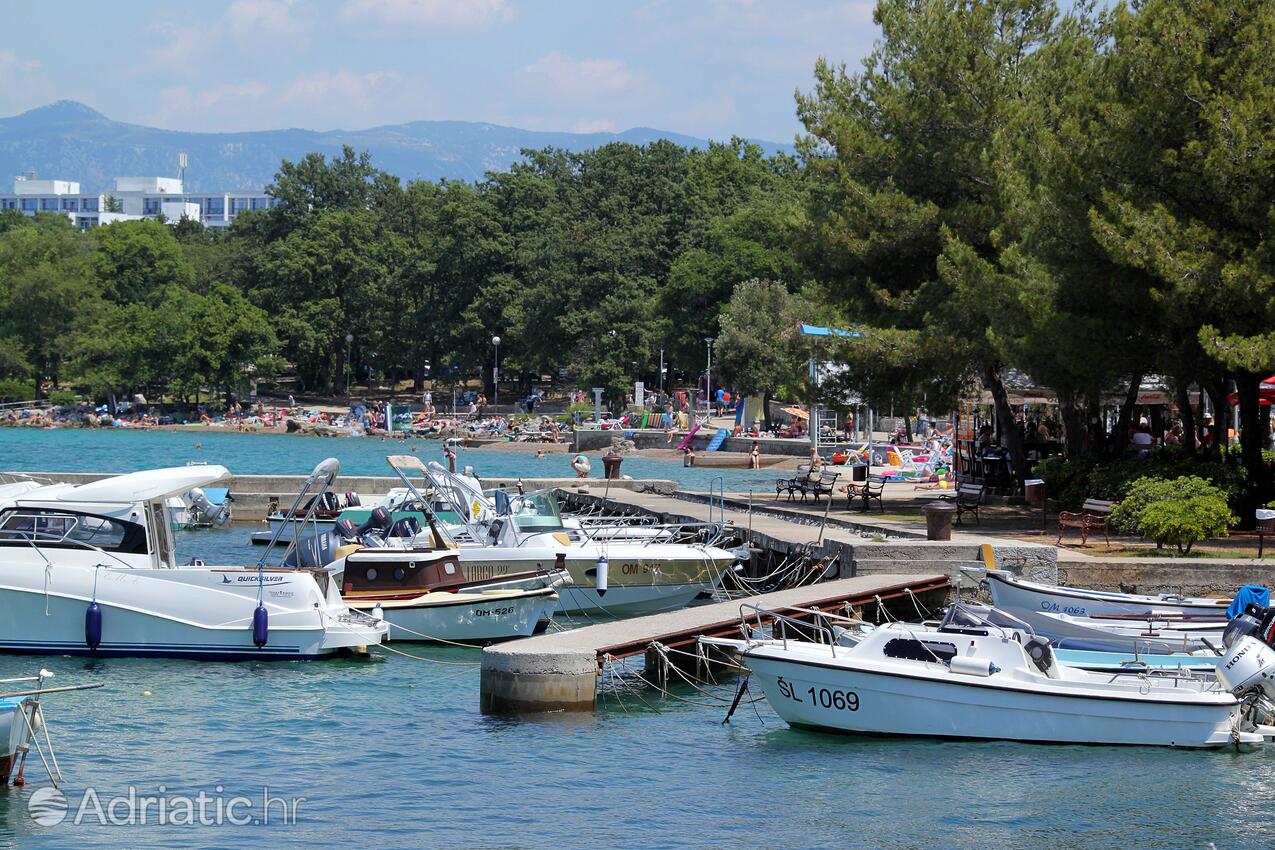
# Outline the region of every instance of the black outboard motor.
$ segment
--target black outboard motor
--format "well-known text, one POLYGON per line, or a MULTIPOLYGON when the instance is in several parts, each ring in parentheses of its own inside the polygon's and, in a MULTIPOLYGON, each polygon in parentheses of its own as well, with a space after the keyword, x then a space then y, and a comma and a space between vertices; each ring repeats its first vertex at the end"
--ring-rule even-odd
POLYGON ((345 495, 345 499, 347 507, 354 507, 361 506, 361 501, 356 492, 348 491, 345 495))
POLYGON ((392 518, 388 510, 383 507, 376 507, 371 513, 369 519, 355 529, 355 536, 360 537, 372 531, 387 531, 393 524, 392 518))
POLYGON ((414 517, 408 516, 397 520, 389 530, 386 536, 390 537, 413 538, 419 533, 420 529, 419 521, 414 517))
POLYGON ((344 541, 357 540, 359 535, 358 530, 354 523, 349 518, 341 518, 336 521, 335 526, 335 533, 344 541))
POLYGON ((1223 644, 1228 649, 1244 637, 1253 637, 1275 648, 1275 607, 1264 607, 1250 602, 1245 608, 1243 612, 1228 623, 1223 633, 1223 644))

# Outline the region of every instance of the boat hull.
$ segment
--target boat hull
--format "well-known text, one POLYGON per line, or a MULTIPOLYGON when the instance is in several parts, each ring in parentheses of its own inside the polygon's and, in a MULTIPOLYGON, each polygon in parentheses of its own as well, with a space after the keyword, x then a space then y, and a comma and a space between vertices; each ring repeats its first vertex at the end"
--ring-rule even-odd
POLYGON ((1233 746, 1231 730, 1235 702, 1195 703, 1047 694, 1024 689, 995 687, 986 678, 976 682, 905 676, 874 671, 776 659, 744 652, 745 663, 761 683, 769 704, 790 725, 851 733, 1052 743, 1194 747, 1233 746))
MULTIPOLYGON (((730 553, 698 560, 685 558, 625 557, 627 547, 615 545, 609 547, 608 591, 600 595, 596 588, 596 555, 579 547, 568 547, 558 550, 539 547, 499 548, 459 548, 460 560, 466 575, 472 579, 495 579, 508 574, 552 567, 560 550, 565 554, 565 568, 571 578, 558 588, 560 599, 558 610, 563 614, 593 617, 622 617, 671 611, 684 607, 702 593, 714 590, 724 572, 735 559, 730 553)), ((649 552, 656 547, 645 547, 649 552)))
POLYGON ((1080 617, 1156 613, 1225 618, 1228 602, 1224 600, 1211 600, 1187 598, 1176 599, 1041 585, 1021 580, 989 570, 987 580, 994 606, 1016 615, 1043 613, 1063 614, 1080 617))
POLYGON ((323 596, 310 572, 289 570, 257 571, 202 568, 158 569, 100 569, 95 591, 93 569, 58 563, 52 570, 47 594, 42 587, 43 568, 10 569, 0 588, 0 651, 23 654, 49 654, 106 657, 161 657, 212 660, 297 660, 322 658, 345 651, 358 651, 381 640, 385 626, 354 621, 344 605, 323 596), (101 612, 101 641, 93 648, 87 643, 86 610, 95 598, 101 612), (260 648, 253 643, 253 613, 260 599, 268 614, 267 642, 260 648))
POLYGON ((18 753, 27 746, 32 728, 28 723, 33 711, 31 697, 0 699, 0 785, 7 785, 18 753))
MULTIPOLYGON (((551 588, 537 591, 525 591, 512 594, 440 593, 429 594, 417 604, 383 608, 384 619, 390 626, 387 641, 489 643, 529 636, 537 632, 552 616, 557 606, 557 595, 551 588), (441 601, 436 597, 451 597, 441 601)), ((376 603, 370 600, 351 601, 352 606, 364 611, 370 611, 376 603)))

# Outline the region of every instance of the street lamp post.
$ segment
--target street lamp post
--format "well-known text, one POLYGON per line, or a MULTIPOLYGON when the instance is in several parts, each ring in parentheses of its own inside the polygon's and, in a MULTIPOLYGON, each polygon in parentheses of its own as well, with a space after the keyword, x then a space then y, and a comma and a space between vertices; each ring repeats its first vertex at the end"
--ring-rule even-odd
POLYGON ((499 347, 502 339, 497 335, 492 337, 492 342, 495 354, 493 366, 493 406, 498 404, 498 396, 499 390, 498 385, 499 371, 499 347))
POLYGON ((347 404, 352 403, 351 390, 352 352, 352 343, 355 337, 348 332, 345 337, 347 353, 346 386, 347 404))
POLYGON ((710 337, 706 337, 707 357, 706 380, 706 400, 711 418, 712 402, 711 361, 711 355, 714 338, 710 337))
POLYGON ((664 391, 664 378, 665 374, 664 357, 664 350, 662 347, 659 351, 660 358, 659 375, 659 394, 662 398, 664 391))

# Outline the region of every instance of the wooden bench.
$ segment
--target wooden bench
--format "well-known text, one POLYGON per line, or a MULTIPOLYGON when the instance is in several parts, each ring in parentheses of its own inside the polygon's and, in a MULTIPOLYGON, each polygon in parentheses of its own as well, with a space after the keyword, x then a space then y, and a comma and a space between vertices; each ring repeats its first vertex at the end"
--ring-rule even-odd
POLYGON ((1058 524, 1059 530, 1056 545, 1060 545, 1064 531, 1068 528, 1080 529, 1082 546, 1086 545, 1090 532, 1102 531, 1108 547, 1110 546, 1109 527, 1110 514, 1116 505, 1115 502, 1090 498, 1085 500, 1080 511, 1061 511, 1058 515, 1058 524))
POLYGON ((821 495, 827 495, 831 499, 836 480, 840 477, 840 473, 827 471, 816 473, 810 475, 805 489, 811 493, 817 503, 821 495))
POLYGON ((797 467, 795 475, 791 478, 776 480, 776 500, 784 492, 788 492, 788 500, 792 501, 795 493, 801 492, 804 502, 805 488, 810 477, 811 464, 804 464, 797 467))
POLYGON ((882 513, 884 513, 883 496, 885 477, 878 475, 870 475, 866 481, 860 484, 851 483, 847 488, 847 511, 851 508, 856 499, 862 499, 862 511, 866 512, 869 510, 871 501, 875 499, 880 507, 882 513))
POLYGON ((953 502, 957 510, 956 522, 959 524, 964 513, 973 513, 977 524, 981 525, 981 518, 979 512, 984 500, 986 489, 985 484, 961 483, 954 494, 943 495, 939 497, 941 500, 953 502))

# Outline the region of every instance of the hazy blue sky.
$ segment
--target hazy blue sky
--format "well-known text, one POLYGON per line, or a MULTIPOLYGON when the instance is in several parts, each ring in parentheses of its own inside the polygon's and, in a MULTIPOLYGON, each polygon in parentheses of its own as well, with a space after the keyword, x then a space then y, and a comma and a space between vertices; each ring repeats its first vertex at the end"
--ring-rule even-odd
POLYGON ((616 131, 640 125, 716 138, 737 134, 784 142, 799 130, 793 111, 793 89, 809 88, 814 61, 820 55, 857 64, 876 36, 869 0, 632 0, 237 0, 230 2, 7 0, 0 29, 0 116, 59 99, 78 99, 115 119, 175 129, 357 128, 422 119, 482 120, 534 129, 616 131))

